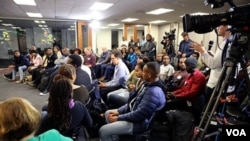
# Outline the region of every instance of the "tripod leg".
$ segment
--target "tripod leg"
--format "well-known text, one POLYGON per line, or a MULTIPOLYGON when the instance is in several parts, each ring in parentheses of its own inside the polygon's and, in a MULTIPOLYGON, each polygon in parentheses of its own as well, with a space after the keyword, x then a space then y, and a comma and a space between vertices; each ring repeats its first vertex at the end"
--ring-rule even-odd
POLYGON ((198 127, 195 129, 195 133, 193 137, 193 141, 201 141, 203 138, 207 130, 212 118, 213 114, 217 108, 219 103, 219 100, 226 87, 228 86, 228 81, 231 77, 232 72, 235 65, 235 61, 231 58, 227 58, 227 59, 224 64, 222 71, 216 86, 210 98, 207 106, 204 112, 198 127), (214 98, 216 98, 215 102, 214 99, 214 98), (206 119, 208 120, 205 120, 206 119))

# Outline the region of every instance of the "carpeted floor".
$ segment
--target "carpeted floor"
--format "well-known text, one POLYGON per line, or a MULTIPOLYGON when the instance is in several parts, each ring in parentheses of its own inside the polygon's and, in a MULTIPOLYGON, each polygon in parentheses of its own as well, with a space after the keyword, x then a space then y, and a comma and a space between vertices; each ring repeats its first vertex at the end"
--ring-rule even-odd
POLYGON ((10 97, 22 97, 28 99, 40 112, 43 105, 46 104, 48 97, 48 95, 44 96, 40 96, 39 93, 39 91, 37 89, 30 86, 26 84, 17 84, 14 82, 10 82, 2 77, 3 73, 7 73, 11 71, 11 70, 7 68, 11 63, 12 65, 12 60, 6 60, 0 59, 0 101, 4 100, 10 97))
POLYGON ((20 97, 24 98, 28 100, 29 100, 40 112, 43 105, 46 104, 47 98, 48 100, 48 95, 44 96, 40 96, 39 93, 39 91, 37 89, 30 86, 26 84, 17 84, 14 82, 10 82, 2 77, 3 73, 0 73, 1 74, 0 81, 0 101, 2 101, 10 97, 20 97))

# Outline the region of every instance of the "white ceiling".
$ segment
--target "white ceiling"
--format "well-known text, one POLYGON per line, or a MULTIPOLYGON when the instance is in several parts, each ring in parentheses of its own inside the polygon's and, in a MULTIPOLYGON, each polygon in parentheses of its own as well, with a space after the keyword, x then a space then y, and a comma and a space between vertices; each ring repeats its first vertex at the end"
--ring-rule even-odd
MULTIPOLYGON (((147 24, 151 21, 156 20, 167 20, 168 23, 177 22, 182 20, 180 16, 185 14, 197 12, 215 13, 219 13, 226 12, 230 7, 228 3, 225 3, 225 6, 217 9, 211 9, 209 5, 205 6, 203 0, 35 0, 37 6, 28 6, 18 5, 13 2, 13 0, 0 0, 0 18, 3 19, 32 19, 27 16, 25 12, 37 12, 43 15, 42 19, 51 20, 80 20, 84 19, 84 15, 88 15, 92 12, 89 8, 95 1, 102 2, 113 3, 115 4, 105 11, 100 11, 101 18, 100 23, 104 26, 110 23, 122 23, 121 20, 127 18, 138 18, 139 20, 132 23, 139 24, 147 24), (158 8, 169 8, 175 10, 172 12, 160 15, 149 15, 144 13, 158 8)), ((234 0, 236 5, 242 5, 246 4, 250 2, 250 0, 234 0)))

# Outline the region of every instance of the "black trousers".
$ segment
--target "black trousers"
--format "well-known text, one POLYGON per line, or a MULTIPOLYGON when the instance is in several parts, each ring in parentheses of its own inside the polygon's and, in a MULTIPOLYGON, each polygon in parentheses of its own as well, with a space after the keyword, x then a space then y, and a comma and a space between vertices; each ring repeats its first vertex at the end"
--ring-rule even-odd
POLYGON ((121 86, 109 86, 111 87, 106 87, 100 88, 100 94, 103 100, 106 104, 107 105, 108 105, 107 100, 107 94, 110 92, 117 90, 121 88, 121 86))

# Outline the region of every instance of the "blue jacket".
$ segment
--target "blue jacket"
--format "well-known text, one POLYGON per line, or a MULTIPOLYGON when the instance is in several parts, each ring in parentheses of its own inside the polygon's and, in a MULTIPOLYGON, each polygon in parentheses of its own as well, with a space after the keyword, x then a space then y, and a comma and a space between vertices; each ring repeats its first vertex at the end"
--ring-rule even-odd
POLYGON ((119 114, 118 119, 118 121, 125 121, 132 122, 133 124, 133 132, 135 133, 139 133, 147 129, 148 125, 149 125, 149 121, 155 112, 160 110, 164 107, 166 100, 164 92, 165 91, 163 83, 159 80, 151 84, 145 83, 135 92, 131 92, 128 101, 128 103, 118 109, 119 114))
POLYGON ((134 69, 136 65, 137 61, 137 56, 135 52, 131 53, 129 53, 127 59, 129 62, 132 68, 134 69))
POLYGON ((27 58, 22 55, 19 56, 21 57, 14 57, 15 69, 18 70, 18 67, 23 66, 24 66, 24 65, 28 67, 30 64, 27 58))
POLYGON ((185 53, 186 55, 186 57, 188 57, 193 54, 194 50, 190 48, 190 43, 193 41, 189 39, 187 41, 183 40, 180 42, 179 50, 182 54, 185 53))

